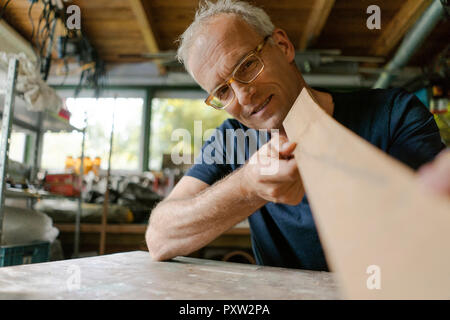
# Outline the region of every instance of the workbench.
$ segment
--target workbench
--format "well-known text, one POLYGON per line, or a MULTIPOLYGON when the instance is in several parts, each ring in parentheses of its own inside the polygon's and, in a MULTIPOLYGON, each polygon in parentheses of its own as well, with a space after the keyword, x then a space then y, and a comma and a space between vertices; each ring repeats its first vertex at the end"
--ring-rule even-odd
POLYGON ((289 300, 312 299, 339 299, 339 294, 332 273, 252 265, 184 257, 177 257, 169 261, 161 262, 153 261, 147 251, 134 251, 100 256, 43 263, 0 268, 0 299, 114 299, 200 300, 242 300, 289 300))

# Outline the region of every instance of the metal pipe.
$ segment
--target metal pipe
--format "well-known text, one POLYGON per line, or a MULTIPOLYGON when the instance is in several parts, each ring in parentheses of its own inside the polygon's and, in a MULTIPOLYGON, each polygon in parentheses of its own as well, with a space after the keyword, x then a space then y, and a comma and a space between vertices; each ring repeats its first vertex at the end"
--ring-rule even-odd
POLYGON ((393 59, 387 64, 384 71, 380 76, 372 88, 387 88, 389 85, 393 77, 392 73, 406 65, 417 49, 423 42, 444 15, 444 8, 440 0, 434 0, 424 13, 418 20, 413 27, 407 34, 403 40, 393 59))
POLYGON ((143 119, 141 132, 142 132, 140 144, 140 168, 142 172, 149 171, 150 147, 151 122, 152 111, 151 107, 152 101, 154 95, 154 91, 149 87, 146 91, 144 100, 143 109, 143 115, 142 119, 143 119))
POLYGON ((87 116, 85 113, 85 125, 82 131, 82 141, 81 152, 79 177, 80 185, 80 194, 78 198, 78 209, 76 213, 74 239, 74 250, 72 258, 79 258, 79 250, 80 228, 80 222, 82 214, 83 192, 84 168, 85 146, 85 141, 87 125, 87 116))
POLYGON ((52 59, 52 51, 55 34, 55 31, 57 23, 57 19, 55 17, 53 24, 51 32, 50 39, 47 50, 47 53, 43 67, 43 81, 47 81, 50 69, 50 67, 52 59))
POLYGON ((108 160, 108 164, 106 180, 106 187, 103 206, 103 211, 101 225, 100 244, 99 251, 99 255, 103 255, 105 253, 106 235, 107 219, 109 207, 109 193, 110 187, 111 165, 111 159, 113 151, 114 124, 115 120, 115 113, 117 102, 117 95, 115 95, 114 100, 114 107, 112 119, 112 124, 110 138, 110 144, 108 160))
POLYGON ((2 241, 4 211, 4 207, 6 184, 6 175, 7 173, 10 137, 14 112, 15 92, 16 83, 19 67, 19 62, 17 58, 12 58, 9 63, 5 104, 2 120, 2 129, 0 149, 0 246, 2 241))
POLYGON ((313 86, 323 87, 342 88, 359 88, 363 87, 366 88, 370 88, 373 83, 373 79, 372 81, 364 79, 361 75, 357 75, 353 74, 349 75, 339 74, 303 74, 304 79, 308 85, 313 86))

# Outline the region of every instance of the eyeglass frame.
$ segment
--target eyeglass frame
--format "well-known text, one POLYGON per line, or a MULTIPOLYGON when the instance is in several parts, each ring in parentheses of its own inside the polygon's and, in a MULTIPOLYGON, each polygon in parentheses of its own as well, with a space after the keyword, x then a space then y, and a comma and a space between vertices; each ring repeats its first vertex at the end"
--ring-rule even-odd
POLYGON ((233 89, 230 85, 232 82, 237 81, 244 84, 248 84, 254 81, 262 72, 264 68, 264 61, 257 55, 260 53, 267 42, 271 35, 266 35, 262 42, 258 44, 258 46, 247 54, 242 58, 234 69, 229 79, 220 84, 212 90, 212 93, 216 92, 220 88, 226 84, 233 92, 233 99, 229 103, 222 107, 217 107, 209 103, 215 97, 214 94, 211 94, 206 98, 204 102, 208 105, 212 107, 217 110, 222 110, 229 106, 235 99, 236 95, 233 89), (250 56, 255 55, 262 63, 262 67, 260 71, 249 81, 243 81, 235 78, 235 74, 242 65, 250 56))

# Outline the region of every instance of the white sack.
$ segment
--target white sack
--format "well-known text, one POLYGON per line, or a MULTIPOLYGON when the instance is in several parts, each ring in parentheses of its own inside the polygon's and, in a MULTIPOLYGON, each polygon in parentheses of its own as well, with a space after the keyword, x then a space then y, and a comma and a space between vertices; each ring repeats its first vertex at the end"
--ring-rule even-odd
POLYGON ((3 225, 2 244, 5 245, 26 244, 35 241, 47 241, 51 243, 56 239, 59 233, 59 230, 53 226, 53 222, 51 218, 45 214, 41 212, 29 209, 5 206, 3 225))
POLYGON ((17 93, 22 94, 26 103, 28 110, 33 111, 44 111, 46 110, 58 113, 63 106, 62 99, 57 95, 55 90, 49 87, 42 79, 39 71, 34 63, 28 59, 24 53, 14 54, 8 54, 4 52, 0 52, 0 64, 4 70, 8 69, 10 59, 14 57, 19 60, 19 70, 16 85, 16 89, 17 93))

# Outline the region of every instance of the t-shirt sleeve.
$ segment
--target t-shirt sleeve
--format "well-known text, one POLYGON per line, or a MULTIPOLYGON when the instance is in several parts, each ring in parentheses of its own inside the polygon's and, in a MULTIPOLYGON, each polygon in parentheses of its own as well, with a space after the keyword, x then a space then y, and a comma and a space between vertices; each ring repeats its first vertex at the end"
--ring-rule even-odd
POLYGON ((391 140, 391 144, 388 150, 389 154, 402 161, 414 169, 418 168, 425 163, 431 161, 439 152, 445 148, 440 136, 439 130, 433 116, 422 102, 413 94, 408 93, 403 90, 396 90, 395 94, 393 98, 390 113, 390 124, 389 124, 391 140))
POLYGON ((229 120, 226 120, 221 126, 215 129, 208 140, 204 144, 200 152, 195 158, 193 166, 186 172, 185 176, 190 176, 198 179, 210 185, 211 185, 223 178, 233 171, 230 165, 226 163, 225 130, 231 126, 229 120))

